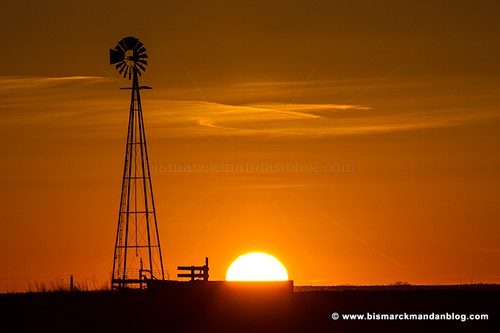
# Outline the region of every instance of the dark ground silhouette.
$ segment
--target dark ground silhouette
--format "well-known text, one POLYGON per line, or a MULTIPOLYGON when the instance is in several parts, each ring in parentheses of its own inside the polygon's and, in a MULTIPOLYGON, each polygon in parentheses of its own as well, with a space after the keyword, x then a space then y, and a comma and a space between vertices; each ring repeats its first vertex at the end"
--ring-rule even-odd
POLYGON ((164 287, 152 287, 144 291, 104 291, 0 294, 0 316, 3 328, 12 327, 12 332, 259 332, 423 332, 493 332, 499 330, 500 300, 500 285, 480 285, 437 287, 417 287, 413 286, 332 288, 335 291, 296 287, 293 293, 289 287, 279 288, 262 286, 255 288, 250 285, 240 288, 229 288, 225 282, 184 282, 164 287), (407 320, 346 320, 341 317, 337 320, 331 319, 334 311, 340 315, 348 313, 364 314, 369 313, 407 313, 424 314, 429 313, 480 314, 487 313, 489 317, 488 321, 434 320, 425 321, 407 320))

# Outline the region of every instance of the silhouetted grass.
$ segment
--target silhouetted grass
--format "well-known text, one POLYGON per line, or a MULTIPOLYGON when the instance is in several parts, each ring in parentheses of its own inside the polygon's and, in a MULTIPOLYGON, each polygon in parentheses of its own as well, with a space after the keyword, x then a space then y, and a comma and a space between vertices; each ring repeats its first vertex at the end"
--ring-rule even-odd
POLYGON ((294 292, 311 292, 344 291, 350 291, 354 290, 367 291, 391 291, 389 290, 397 291, 402 291, 419 290, 423 291, 430 290, 476 290, 480 289, 485 290, 500 290, 500 284, 486 284, 482 283, 472 284, 446 285, 413 285, 407 282, 398 281, 388 285, 347 285, 325 286, 294 286, 294 292))
POLYGON ((46 293, 69 292, 98 291, 106 291, 111 289, 109 281, 99 281, 95 278, 90 279, 74 279, 72 286, 69 278, 65 279, 58 278, 50 281, 29 281, 21 288, 17 287, 11 288, 4 292, 8 294, 17 293, 46 293))

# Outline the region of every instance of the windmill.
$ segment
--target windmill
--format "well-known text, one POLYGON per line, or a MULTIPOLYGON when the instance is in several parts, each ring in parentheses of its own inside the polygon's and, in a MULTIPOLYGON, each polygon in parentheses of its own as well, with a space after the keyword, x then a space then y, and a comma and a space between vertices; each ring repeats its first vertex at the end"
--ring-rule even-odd
POLYGON ((149 280, 164 280, 164 272, 151 178, 148 156, 140 95, 141 89, 152 89, 146 86, 140 86, 138 78, 144 72, 148 57, 143 43, 136 38, 128 36, 120 40, 114 49, 110 49, 110 63, 115 66, 121 76, 132 81, 132 87, 121 89, 131 89, 131 97, 127 139, 118 224, 114 252, 114 257, 111 283, 112 289, 131 288, 140 289, 145 288, 149 280))

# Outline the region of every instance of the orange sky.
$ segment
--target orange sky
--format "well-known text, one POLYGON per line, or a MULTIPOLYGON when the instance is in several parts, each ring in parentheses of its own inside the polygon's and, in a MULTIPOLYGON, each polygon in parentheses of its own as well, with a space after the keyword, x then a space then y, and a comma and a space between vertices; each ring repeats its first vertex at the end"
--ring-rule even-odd
POLYGON ((500 282, 500 158, 497 152, 500 144, 500 41, 499 4, 494 1, 383 1, 272 1, 237 2, 231 1, 143 1, 139 7, 132 1, 44 1, 19 1, 0 4, 0 30, 4 32, 0 60, 0 155, 0 209, 0 290, 22 289, 30 281, 49 281, 74 274, 79 281, 106 281, 111 271, 124 157, 130 92, 117 89, 129 85, 108 63, 108 50, 128 34, 140 38, 148 49, 150 63, 140 82, 154 88, 141 93, 164 261, 170 277, 175 279, 177 265, 203 264, 206 256, 210 257, 211 279, 222 280, 231 262, 245 252, 262 251, 277 256, 297 285, 424 283, 500 282))

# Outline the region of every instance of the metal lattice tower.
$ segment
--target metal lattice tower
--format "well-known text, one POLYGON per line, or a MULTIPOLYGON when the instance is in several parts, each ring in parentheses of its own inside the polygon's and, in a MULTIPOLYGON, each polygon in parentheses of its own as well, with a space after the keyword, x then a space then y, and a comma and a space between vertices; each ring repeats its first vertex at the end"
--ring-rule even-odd
POLYGON ((147 54, 142 42, 134 37, 126 37, 119 41, 115 48, 110 50, 110 62, 124 77, 132 80, 132 87, 122 89, 131 89, 131 99, 125 160, 121 194, 119 215, 115 246, 113 267, 111 283, 113 289, 128 288, 145 288, 148 280, 164 280, 164 273, 160 243, 147 149, 140 94, 141 89, 152 89, 146 86, 140 86, 138 78, 145 69, 147 54))

